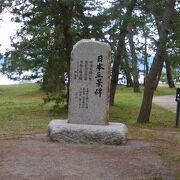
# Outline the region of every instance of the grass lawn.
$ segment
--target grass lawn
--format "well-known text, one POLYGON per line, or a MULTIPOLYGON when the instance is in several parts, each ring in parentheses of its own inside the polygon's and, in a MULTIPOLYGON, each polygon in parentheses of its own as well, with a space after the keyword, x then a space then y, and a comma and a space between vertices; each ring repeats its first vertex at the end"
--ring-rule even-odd
POLYGON ((0 110, 1 108, 0 115, 0 137, 5 136, 17 135, 24 134, 28 134, 44 132, 46 131, 48 122, 52 119, 60 117, 63 118, 67 117, 67 113, 63 113, 58 116, 52 116, 49 112, 50 107, 47 104, 46 107, 43 103, 42 97, 45 96, 43 92, 39 90, 39 86, 36 84, 21 84, 19 85, 1 85, 0 88, 0 110))
MULTIPOLYGON (((115 106, 111 107, 110 110, 110 119, 114 121, 118 121, 123 122, 127 124, 131 124, 136 125, 138 124, 136 123, 142 101, 143 91, 143 89, 141 89, 141 93, 133 93, 133 92, 132 88, 128 88, 124 86, 118 86, 118 87, 115 98, 115 106)), ((154 104, 153 105, 151 113, 150 122, 142 127, 174 127, 175 119, 175 113, 172 112, 164 109, 154 104)), ((156 96, 174 94, 176 93, 176 89, 171 89, 166 86, 166 85, 163 85, 159 86, 154 95, 156 96)))
MULTIPOLYGON (((62 111, 57 115, 50 113, 50 110, 53 104, 44 105, 42 98, 44 94, 39 88, 38 84, 21 84, 17 85, 1 85, 0 88, 0 137, 5 136, 17 135, 24 134, 41 133, 46 131, 48 122, 53 119, 58 118, 67 118, 67 111, 62 111)), ((138 115, 140 106, 142 99, 142 93, 133 93, 132 88, 128 88, 124 86, 118 86, 118 87, 115 99, 115 106, 110 107, 110 120, 113 121, 126 123, 128 125, 138 127, 141 125, 136 125, 136 120, 138 115)), ((157 127, 173 127, 175 120, 175 113, 173 113, 157 106, 153 105, 151 116, 150 123, 142 126, 146 128, 157 127)), ((155 95, 159 95, 174 94, 176 89, 170 89, 165 86, 159 86, 155 94, 155 95)))

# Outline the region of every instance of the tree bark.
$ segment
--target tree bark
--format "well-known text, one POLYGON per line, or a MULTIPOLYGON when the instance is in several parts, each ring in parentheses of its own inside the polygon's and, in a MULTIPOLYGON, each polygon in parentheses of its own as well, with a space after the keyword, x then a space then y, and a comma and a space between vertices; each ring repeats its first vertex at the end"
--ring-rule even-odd
MULTIPOLYGON (((175 86, 172 78, 170 66, 167 60, 168 56, 166 51, 165 53, 165 54, 164 58, 166 59, 164 59, 166 67, 167 81, 170 89, 171 88, 175 88, 175 86)), ((159 35, 160 33, 160 18, 156 13, 155 11, 154 14, 154 15, 157 28, 159 35)), ((157 80, 156 81, 155 90, 157 89, 161 75, 163 66, 163 64, 160 71, 158 74, 157 80)))
POLYGON ((167 81, 170 89, 171 88, 175 88, 175 86, 172 76, 170 65, 167 58, 165 60, 166 69, 167 81))
MULTIPOLYGON (((161 77, 163 65, 163 62, 160 68, 160 71, 159 71, 157 76, 156 79, 154 88, 155 92, 157 88, 161 77)), ((163 53, 165 53, 164 51, 163 53)), ((163 59, 163 61, 164 61, 164 60, 163 59)))
POLYGON ((133 39, 133 36, 132 25, 130 22, 128 26, 129 38, 129 43, 131 52, 132 60, 132 67, 133 83, 133 88, 134 92, 140 92, 139 82, 138 78, 139 74, 137 64, 137 59, 135 47, 133 39))
POLYGON ((69 93, 70 77, 70 65, 71 53, 73 45, 73 38, 71 33, 70 32, 72 17, 69 17, 68 13, 69 15, 73 10, 74 2, 72 1, 71 3, 67 5, 65 4, 62 5, 63 24, 63 30, 64 40, 64 44, 66 51, 65 50, 66 55, 67 69, 67 96, 66 94, 67 100, 67 106, 69 102, 69 93))
POLYGON ((127 81, 127 87, 132 87, 133 86, 133 82, 131 76, 130 66, 129 65, 127 51, 125 47, 124 49, 124 69, 127 81))
MULTIPOLYGON (((161 28, 161 23, 160 25, 161 18, 158 14, 158 12, 154 11, 153 12, 155 19, 155 21, 159 36, 160 36, 161 28)), ((154 89, 156 92, 161 76, 163 67, 163 63, 162 63, 160 68, 160 72, 159 70, 157 77, 156 78, 154 89)), ((167 49, 164 49, 164 53, 163 51, 164 55, 165 58, 166 50, 167 49)), ((164 63, 164 60, 163 61, 164 63)))
MULTIPOLYGON (((171 73, 171 71, 169 63, 167 59, 167 54, 165 51, 165 57, 164 58, 166 59, 164 59, 166 67, 167 82, 169 86, 169 88, 175 88, 175 86, 171 73)), ((161 75, 163 66, 163 64, 160 71, 158 74, 155 87, 155 91, 157 89, 161 75)))
POLYGON ((110 86, 110 105, 114 105, 114 99, 117 85, 118 81, 119 71, 120 63, 122 60, 123 48, 125 45, 125 37, 127 33, 127 27, 129 20, 127 17, 130 17, 137 1, 138 0, 132 0, 128 7, 127 8, 126 15, 125 13, 126 18, 124 20, 122 25, 120 29, 119 40, 117 47, 117 48, 116 52, 112 69, 111 88, 110 86))
POLYGON ((137 121, 137 122, 141 123, 145 123, 149 122, 150 115, 151 111, 153 94, 154 92, 154 88, 157 76, 160 71, 162 65, 164 60, 166 47, 165 47, 167 39, 168 33, 169 32, 168 29, 170 22, 174 10, 175 2, 177 1, 173 0, 168 0, 166 3, 164 13, 160 30, 160 36, 159 41, 154 59, 146 81, 144 92, 143 99, 139 115, 137 121))
POLYGON ((145 86, 147 75, 148 77, 149 67, 148 61, 147 46, 147 34, 143 28, 145 38, 144 51, 143 50, 144 58, 144 84, 145 86))

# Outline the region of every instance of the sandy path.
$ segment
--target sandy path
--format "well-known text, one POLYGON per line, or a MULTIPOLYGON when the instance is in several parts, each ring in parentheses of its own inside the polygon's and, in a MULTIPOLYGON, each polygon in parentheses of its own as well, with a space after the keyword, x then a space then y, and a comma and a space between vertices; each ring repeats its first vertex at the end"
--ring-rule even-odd
POLYGON ((157 105, 169 110, 173 112, 176 112, 176 106, 177 104, 175 100, 175 95, 166 95, 164 96, 157 96, 153 97, 153 103, 157 104, 157 105))

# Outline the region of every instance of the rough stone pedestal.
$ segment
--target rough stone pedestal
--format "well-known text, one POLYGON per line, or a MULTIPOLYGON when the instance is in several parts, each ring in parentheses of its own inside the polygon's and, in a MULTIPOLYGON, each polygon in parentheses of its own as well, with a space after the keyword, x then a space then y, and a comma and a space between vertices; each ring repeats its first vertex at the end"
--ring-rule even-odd
POLYGON ((104 125, 95 125, 71 124, 66 120, 53 120, 49 123, 48 128, 48 135, 52 141, 56 141, 62 143, 72 143, 93 144, 100 144, 117 145, 124 144, 126 143, 128 130, 126 126, 127 125, 125 125, 121 123, 108 123, 110 124, 106 126, 104 125))

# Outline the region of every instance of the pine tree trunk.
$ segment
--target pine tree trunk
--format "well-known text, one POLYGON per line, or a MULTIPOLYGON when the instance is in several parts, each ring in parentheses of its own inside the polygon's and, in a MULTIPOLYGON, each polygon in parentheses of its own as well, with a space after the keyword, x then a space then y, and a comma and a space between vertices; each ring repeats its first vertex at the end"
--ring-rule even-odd
POLYGON ((127 67, 125 60, 125 58, 123 62, 122 60, 121 66, 124 72, 126 79, 127 83, 126 84, 127 87, 131 87, 133 83, 131 77, 129 69, 129 67, 127 67))
POLYGON ((70 65, 71 53, 73 45, 73 40, 71 32, 70 34, 71 23, 71 19, 68 14, 73 10, 73 2, 74 4, 73 0, 71 3, 67 5, 63 5, 62 11, 63 17, 63 27, 64 43, 66 51, 65 53, 66 53, 67 70, 67 96, 66 94, 67 100, 67 106, 69 102, 69 93, 70 77, 70 65))
POLYGON ((48 83, 48 79, 46 73, 47 72, 44 72, 42 80, 41 88, 42 90, 46 90, 47 85, 48 83))
MULTIPOLYGON (((165 60, 166 70, 167 79, 169 87, 170 88, 175 88, 175 86, 172 78, 170 66, 167 60, 168 56, 166 52, 164 52, 165 56, 164 59, 165 57, 164 62, 165 60)), ((158 15, 157 16, 155 12, 154 14, 155 20, 158 31, 159 35, 160 33, 160 19, 158 15)), ((163 66, 162 64, 161 70, 158 75, 156 83, 155 90, 157 89, 159 83, 160 77, 161 79, 161 74, 163 66)))
POLYGON ((110 105, 114 105, 114 99, 117 85, 118 81, 119 71, 120 63, 122 60, 123 48, 125 45, 125 37, 127 33, 127 29, 128 21, 127 17, 130 17, 137 1, 138 0, 132 0, 128 7, 125 15, 126 17, 120 29, 119 40, 117 47, 117 48, 113 64, 112 71, 111 85, 110 90, 110 105))
POLYGON ((131 77, 131 73, 129 65, 127 51, 125 46, 124 49, 123 58, 120 65, 122 68, 126 77, 127 82, 126 85, 128 87, 132 87, 133 86, 133 82, 131 77))
POLYGON ((151 111, 153 94, 154 92, 154 88, 157 76, 160 71, 165 57, 165 53, 166 47, 165 47, 167 39, 168 33, 169 32, 168 29, 170 23, 171 17, 173 13, 175 4, 175 0, 168 0, 166 3, 164 13, 160 30, 160 36, 159 41, 154 59, 148 76, 146 82, 144 92, 143 99, 139 115, 137 121, 137 122, 141 123, 145 123, 149 122, 150 115, 151 111))
POLYGON ((148 57, 147 50, 147 36, 145 32, 144 31, 145 41, 144 47, 145 45, 143 53, 144 55, 144 84, 145 86, 147 76, 149 71, 148 57))
POLYGON ((169 87, 170 88, 175 88, 175 85, 172 77, 170 65, 167 58, 166 58, 165 62, 166 66, 166 70, 167 80, 169 87))
MULTIPOLYGON (((160 70, 158 74, 155 82, 155 86, 154 90, 156 91, 161 77, 163 65, 163 63, 160 68, 160 70)), ((165 53, 165 52, 164 51, 164 53, 165 53)))
POLYGON ((126 76, 127 82, 127 87, 132 87, 133 86, 133 82, 131 76, 130 66, 129 65, 127 52, 125 48, 124 49, 124 67, 125 65, 124 70, 126 73, 125 72, 126 76))
POLYGON ((137 64, 137 59, 135 47, 133 39, 133 35, 132 26, 130 22, 128 26, 129 38, 129 42, 132 58, 132 67, 133 83, 133 88, 134 92, 140 92, 139 82, 138 78, 139 74, 137 64))

